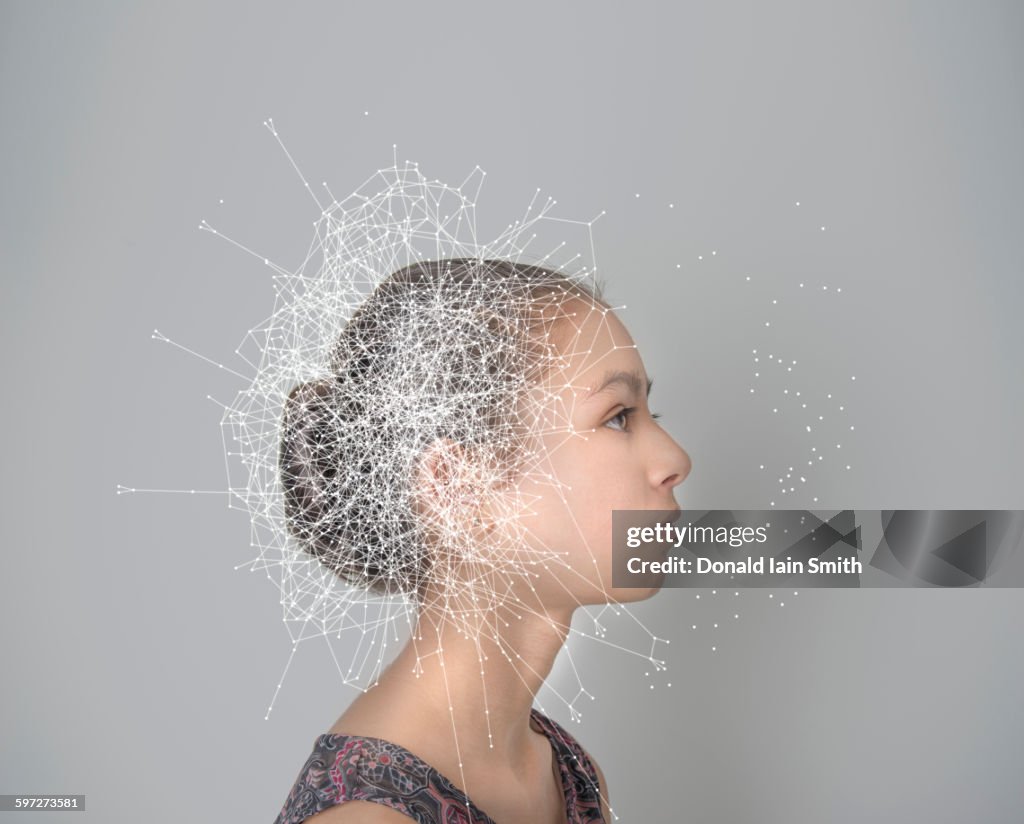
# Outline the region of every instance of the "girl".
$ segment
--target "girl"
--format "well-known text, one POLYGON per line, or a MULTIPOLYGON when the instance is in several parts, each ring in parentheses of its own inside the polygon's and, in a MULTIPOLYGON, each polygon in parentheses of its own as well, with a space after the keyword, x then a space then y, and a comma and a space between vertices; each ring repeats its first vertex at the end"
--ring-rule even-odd
POLYGON ((356 699, 314 747, 277 820, 277 824, 416 821, 425 824, 556 824, 611 821, 607 784, 597 763, 564 728, 532 707, 581 605, 642 600, 657 590, 611 588, 612 510, 678 509, 673 490, 690 473, 690 457, 658 424, 648 408, 649 379, 630 335, 594 288, 551 269, 511 261, 460 258, 411 264, 384 279, 346 325, 331 355, 329 377, 294 387, 285 408, 279 460, 289 530, 304 548, 344 581, 383 594, 402 593, 415 600, 418 618, 408 643, 373 686, 356 699))

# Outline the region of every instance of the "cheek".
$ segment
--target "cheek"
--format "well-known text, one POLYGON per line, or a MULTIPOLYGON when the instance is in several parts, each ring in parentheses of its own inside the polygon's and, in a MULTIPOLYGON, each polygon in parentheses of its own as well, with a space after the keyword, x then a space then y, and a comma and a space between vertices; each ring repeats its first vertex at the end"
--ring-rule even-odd
POLYGON ((565 442, 549 456, 548 471, 557 482, 552 486, 539 487, 543 500, 537 505, 538 515, 534 520, 553 539, 559 540, 563 549, 570 549, 584 542, 595 555, 610 541, 613 509, 642 508, 636 501, 637 478, 633 475, 627 450, 620 444, 591 436, 591 440, 575 439, 565 442))
POLYGON ((592 436, 592 440, 575 443, 560 456, 556 467, 555 476, 572 489, 565 494, 572 499, 574 510, 591 513, 610 508, 630 509, 642 478, 626 444, 604 433, 592 436))

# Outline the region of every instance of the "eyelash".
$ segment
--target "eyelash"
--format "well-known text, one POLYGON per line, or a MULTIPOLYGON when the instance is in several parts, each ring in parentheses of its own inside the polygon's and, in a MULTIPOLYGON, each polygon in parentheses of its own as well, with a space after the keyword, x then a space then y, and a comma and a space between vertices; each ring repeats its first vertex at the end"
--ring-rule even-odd
MULTIPOLYGON (((605 425, 606 425, 621 418, 623 419, 622 426, 624 427, 630 417, 637 412, 637 407, 626 407, 621 410, 615 415, 606 421, 605 425)), ((658 413, 651 413, 650 417, 656 420, 662 416, 658 413)))

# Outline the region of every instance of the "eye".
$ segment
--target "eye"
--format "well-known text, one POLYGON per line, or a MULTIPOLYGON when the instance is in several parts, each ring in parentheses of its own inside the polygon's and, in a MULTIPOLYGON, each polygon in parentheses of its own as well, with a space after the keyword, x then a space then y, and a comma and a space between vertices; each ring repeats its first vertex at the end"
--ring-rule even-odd
POLYGON ((631 415, 636 411, 636 407, 626 407, 621 410, 615 415, 603 424, 619 431, 625 431, 625 427, 631 415))
MULTIPOLYGON (((636 413, 637 406, 627 406, 603 423, 606 426, 615 421, 622 421, 621 426, 625 427, 627 423, 636 413)), ((661 416, 656 413, 651 413, 651 419, 656 421, 661 416)), ((620 429, 620 433, 626 430, 620 429)))

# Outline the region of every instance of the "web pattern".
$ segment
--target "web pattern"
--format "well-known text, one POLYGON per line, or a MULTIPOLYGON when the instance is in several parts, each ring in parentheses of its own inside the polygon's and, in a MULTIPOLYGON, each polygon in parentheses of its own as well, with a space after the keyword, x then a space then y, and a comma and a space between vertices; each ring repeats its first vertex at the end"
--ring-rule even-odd
MULTIPOLYGON (((288 153, 271 120, 266 122, 320 211, 303 263, 291 272, 202 221, 200 227, 254 256, 273 271, 274 311, 248 332, 236 351, 252 372, 228 370, 249 382, 224 409, 221 423, 230 497, 248 512, 255 558, 239 567, 262 573, 276 585, 293 648, 267 713, 268 718, 301 642, 325 640, 344 683, 366 690, 375 683, 391 651, 412 631, 421 608, 440 609, 465 637, 485 638, 502 648, 501 628, 530 608, 516 594, 544 575, 572 573, 563 551, 532 539, 519 516, 531 509, 530 497, 487 496, 487 489, 508 488, 510 467, 548 485, 550 495, 566 494, 535 447, 540 437, 586 437, 572 430, 571 411, 549 403, 573 378, 563 370, 574 354, 573 314, 564 298, 598 293, 592 224, 550 215, 557 200, 532 198, 523 215, 486 243, 478 238, 476 208, 486 173, 478 167, 457 187, 426 178, 411 161, 377 171, 346 198, 318 198, 288 153), (449 260, 508 261, 554 270, 563 277, 541 290, 510 284, 502 278, 441 276, 388 295, 388 275, 421 262, 449 260), (394 479, 414 477, 425 447, 438 443, 459 445, 445 460, 469 457, 454 471, 463 482, 447 491, 449 505, 421 510, 411 485, 394 479), (533 251, 539 236, 575 233, 575 255, 562 239, 543 254, 533 251), (283 460, 290 413, 301 413, 291 461, 283 460), (349 660, 339 659, 333 641, 348 636, 349 660), (361 337, 351 331, 361 324, 387 334, 361 337), (485 527, 472 515, 483 506, 489 514, 485 527), (542 407, 546 414, 523 414, 542 407)), ((580 699, 596 697, 585 688, 571 646, 583 637, 635 658, 648 675, 666 669, 656 650, 663 642, 615 599, 584 611, 583 629, 574 621, 563 653, 574 686, 566 692, 544 685, 580 721, 580 699), (627 619, 628 629, 613 641, 605 624, 613 616, 627 619)))

